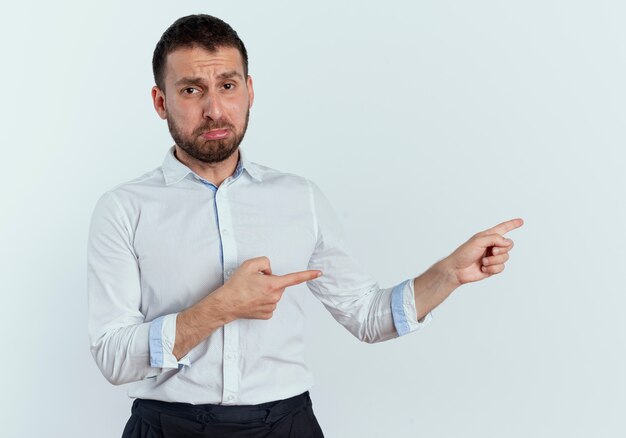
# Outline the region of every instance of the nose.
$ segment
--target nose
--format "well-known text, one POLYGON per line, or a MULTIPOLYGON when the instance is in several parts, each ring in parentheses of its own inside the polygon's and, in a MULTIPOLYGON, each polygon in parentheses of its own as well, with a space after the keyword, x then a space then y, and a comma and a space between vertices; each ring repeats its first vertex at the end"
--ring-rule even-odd
POLYGON ((221 102, 220 97, 217 93, 211 93, 206 97, 206 101, 204 102, 203 115, 204 118, 209 118, 215 121, 219 120, 223 114, 223 107, 221 102))

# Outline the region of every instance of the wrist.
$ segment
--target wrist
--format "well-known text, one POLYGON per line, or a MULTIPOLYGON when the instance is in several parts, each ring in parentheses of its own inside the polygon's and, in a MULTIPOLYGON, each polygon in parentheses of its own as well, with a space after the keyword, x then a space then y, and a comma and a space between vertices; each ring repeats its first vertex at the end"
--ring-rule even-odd
POLYGON ((237 307, 227 298, 231 295, 226 284, 205 297, 202 301, 203 309, 204 309, 219 321, 220 325, 224 325, 239 318, 237 311, 237 307))
POLYGON ((461 284, 458 278, 454 264, 450 256, 449 256, 439 261, 432 268, 437 271, 438 275, 442 278, 443 283, 446 285, 446 289, 450 289, 453 290, 459 287, 461 284))
POLYGON ((176 319, 176 337, 172 353, 179 360, 200 342, 208 337, 216 330, 234 319, 230 315, 224 308, 219 289, 208 295, 195 305, 178 313, 176 319))

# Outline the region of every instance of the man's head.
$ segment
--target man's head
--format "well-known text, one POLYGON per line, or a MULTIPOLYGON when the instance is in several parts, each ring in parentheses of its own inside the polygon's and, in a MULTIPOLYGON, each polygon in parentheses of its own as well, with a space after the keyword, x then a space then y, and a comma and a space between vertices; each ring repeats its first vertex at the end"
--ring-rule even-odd
POLYGON ((160 116, 167 120, 171 135, 178 146, 195 159, 208 163, 215 163, 225 160, 236 151, 246 131, 249 113, 254 97, 251 78, 248 73, 246 48, 233 29, 223 21, 209 15, 193 15, 178 19, 165 32, 156 46, 153 57, 153 69, 156 85, 152 90, 154 106, 160 116))

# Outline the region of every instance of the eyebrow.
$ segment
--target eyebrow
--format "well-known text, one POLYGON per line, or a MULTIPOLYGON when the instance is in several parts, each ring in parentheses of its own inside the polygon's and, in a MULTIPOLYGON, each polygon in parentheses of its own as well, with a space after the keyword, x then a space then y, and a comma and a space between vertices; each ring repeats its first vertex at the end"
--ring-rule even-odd
MULTIPOLYGON (((188 76, 182 78, 175 82, 175 86, 186 85, 204 85, 204 79, 199 77, 188 76)), ((221 73, 217 76, 217 80, 229 79, 237 77, 243 80, 243 76, 238 72, 234 70, 221 73)))
POLYGON ((240 73, 235 70, 231 70, 220 74, 218 75, 218 79, 229 79, 234 77, 238 77, 241 79, 243 79, 243 77, 240 73))

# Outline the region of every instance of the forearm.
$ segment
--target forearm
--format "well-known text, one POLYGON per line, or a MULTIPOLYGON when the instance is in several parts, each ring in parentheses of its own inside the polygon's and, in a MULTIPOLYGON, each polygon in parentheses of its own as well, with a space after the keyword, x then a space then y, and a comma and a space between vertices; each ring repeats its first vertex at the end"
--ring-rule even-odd
POLYGON ((413 282, 415 297, 415 302, 418 320, 421 320, 436 307, 440 304, 460 285, 455 277, 448 258, 446 258, 436 263, 422 274, 414 279, 413 282))
POLYGON ((193 306, 179 313, 176 319, 176 334, 173 353, 177 360, 179 360, 198 344, 211 335, 214 331, 235 319, 235 318, 221 299, 225 289, 221 288, 215 291, 193 306))

